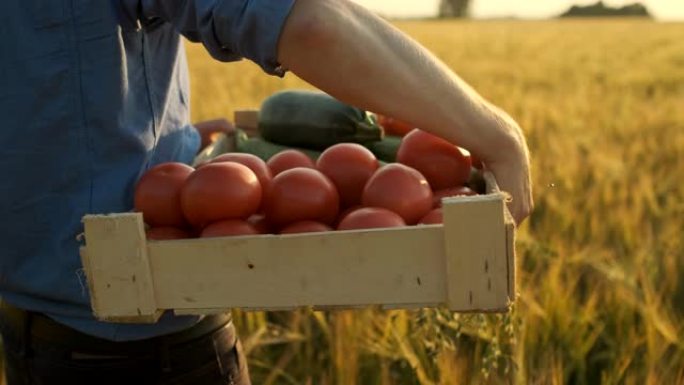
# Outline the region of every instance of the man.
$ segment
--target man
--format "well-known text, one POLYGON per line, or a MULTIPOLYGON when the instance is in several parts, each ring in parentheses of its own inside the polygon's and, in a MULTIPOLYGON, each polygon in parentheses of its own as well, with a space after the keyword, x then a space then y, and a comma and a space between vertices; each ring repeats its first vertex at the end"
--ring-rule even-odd
POLYGON ((199 136, 189 123, 186 63, 179 33, 204 45, 214 58, 227 62, 245 57, 259 64, 266 73, 282 76, 287 69, 345 102, 407 121, 463 146, 481 158, 512 197, 509 207, 518 223, 527 216, 532 208, 527 147, 521 130, 511 118, 487 102, 422 47, 362 7, 343 0, 51 0, 3 0, 0 5, 0 125, 1 167, 6 174, 0 187, 0 238, 4 247, 0 261, 0 318, 9 384, 104 384, 137 383, 250 384, 245 362, 228 316, 176 317, 168 313, 155 325, 106 324, 93 319, 78 254, 77 234, 82 233, 81 216, 88 214, 130 211, 133 187, 139 176, 152 165, 166 161, 190 161, 199 148, 199 136))

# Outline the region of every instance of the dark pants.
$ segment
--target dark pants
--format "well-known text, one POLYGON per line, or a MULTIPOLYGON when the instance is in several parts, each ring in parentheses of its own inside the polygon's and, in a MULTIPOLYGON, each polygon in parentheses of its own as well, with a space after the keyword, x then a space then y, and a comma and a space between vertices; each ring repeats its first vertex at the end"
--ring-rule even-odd
POLYGON ((0 313, 0 329, 2 333, 7 385, 55 385, 59 384, 136 385, 182 385, 186 384, 207 385, 251 385, 245 357, 229 315, 205 317, 199 324, 185 331, 142 341, 122 342, 113 342, 89 336, 63 326, 40 314, 24 312, 3 304, 0 313))

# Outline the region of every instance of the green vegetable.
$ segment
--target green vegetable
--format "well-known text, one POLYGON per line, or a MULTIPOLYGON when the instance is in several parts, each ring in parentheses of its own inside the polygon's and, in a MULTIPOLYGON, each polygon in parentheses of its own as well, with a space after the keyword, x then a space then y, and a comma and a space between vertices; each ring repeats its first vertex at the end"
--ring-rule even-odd
POLYGON ((289 90, 276 93, 265 100, 260 108, 258 125, 261 136, 268 141, 287 146, 322 150, 335 144, 345 142, 350 142, 364 144, 382 139, 383 131, 378 125, 373 115, 365 111, 345 104, 324 93, 318 92, 295 90, 289 90))
MULTIPOLYGON (((292 147, 285 146, 273 143, 270 142, 258 137, 253 137, 249 138, 245 132, 238 129, 236 135, 236 152, 249 153, 257 156, 265 161, 277 153, 288 149, 292 149, 292 147)), ((320 154, 320 152, 309 150, 308 149, 294 148, 303 152, 313 160, 315 161, 320 154)))
POLYGON ((366 146, 378 159, 387 162, 395 162, 398 149, 401 143, 402 138, 397 136, 387 136, 383 139, 375 142, 367 143, 366 146))

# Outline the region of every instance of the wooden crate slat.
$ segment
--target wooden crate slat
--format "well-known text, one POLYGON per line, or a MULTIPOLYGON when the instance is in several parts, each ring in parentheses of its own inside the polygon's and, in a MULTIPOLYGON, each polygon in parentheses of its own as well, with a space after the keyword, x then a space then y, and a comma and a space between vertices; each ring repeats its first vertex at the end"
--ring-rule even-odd
POLYGON ((307 306, 347 306, 377 304, 407 304, 443 302, 445 286, 442 259, 444 243, 442 226, 427 226, 419 228, 405 228, 389 230, 359 231, 301 235, 211 239, 165 242, 150 242, 148 248, 154 279, 157 303, 162 308, 208 308, 221 307, 286 309, 307 306))
POLYGON ((234 113, 234 122, 236 127, 243 130, 247 135, 251 137, 259 135, 258 125, 259 119, 259 110, 252 110, 246 109, 244 110, 236 110, 234 113))

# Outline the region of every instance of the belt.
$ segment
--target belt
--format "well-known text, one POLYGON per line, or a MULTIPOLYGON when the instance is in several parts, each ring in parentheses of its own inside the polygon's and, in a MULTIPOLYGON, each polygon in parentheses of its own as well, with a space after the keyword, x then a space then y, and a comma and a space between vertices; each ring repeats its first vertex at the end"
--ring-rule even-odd
POLYGON ((226 327, 235 333, 229 314, 213 315, 205 317, 195 325, 182 331, 166 335, 143 340, 116 342, 88 335, 61 324, 43 314, 20 309, 4 301, 0 301, 0 319, 4 325, 3 335, 8 331, 12 336, 5 335, 2 337, 18 339, 22 344, 47 345, 75 351, 102 354, 137 356, 155 354, 161 345, 168 348, 186 343, 212 334, 216 331, 226 327))

